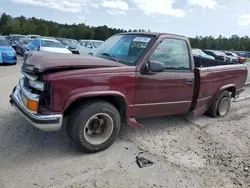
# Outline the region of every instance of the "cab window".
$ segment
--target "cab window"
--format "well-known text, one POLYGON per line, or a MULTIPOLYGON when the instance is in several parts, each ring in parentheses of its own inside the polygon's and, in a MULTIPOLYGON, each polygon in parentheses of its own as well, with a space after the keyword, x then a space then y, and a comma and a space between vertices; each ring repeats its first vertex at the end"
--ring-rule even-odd
POLYGON ((178 39, 165 39, 161 41, 161 42, 153 53, 151 57, 150 56, 150 61, 158 61, 163 63, 165 67, 165 70, 186 70, 190 69, 190 60, 188 46, 186 42, 186 41, 178 39))

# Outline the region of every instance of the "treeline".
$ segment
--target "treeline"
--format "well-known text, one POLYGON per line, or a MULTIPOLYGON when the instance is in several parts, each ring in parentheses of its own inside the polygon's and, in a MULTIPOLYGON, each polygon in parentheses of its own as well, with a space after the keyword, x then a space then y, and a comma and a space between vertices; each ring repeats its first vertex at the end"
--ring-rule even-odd
POLYGON ((190 38, 191 44, 193 48, 209 49, 220 50, 224 50, 243 51, 250 51, 250 39, 248 36, 240 37, 236 35, 232 35, 232 36, 228 38, 220 36, 217 38, 213 38, 212 36, 206 37, 197 36, 196 38, 190 38))
MULTIPOLYGON (((80 24, 71 24, 73 25, 65 24, 61 24, 51 21, 47 21, 42 19, 38 19, 33 17, 31 18, 27 18, 23 16, 13 18, 9 15, 2 13, 0 20, 0 34, 5 35, 13 33, 16 34, 37 34, 42 36, 46 36, 63 37, 77 39, 89 39, 104 40, 113 35, 117 33, 129 32, 123 29, 110 28, 105 25, 104 26, 92 27, 86 25, 82 23, 80 24)), ((144 30, 140 29, 135 31, 146 31, 144 30)))
MULTIPOLYGON (((126 32, 131 32, 132 30, 126 30, 122 29, 110 28, 105 25, 103 26, 93 27, 83 24, 71 24, 73 25, 65 24, 60 24, 52 21, 48 21, 41 19, 33 18, 27 18, 23 16, 17 17, 12 17, 4 13, 0 16, 0 34, 5 35, 13 33, 18 34, 36 34, 44 36, 64 37, 68 38, 81 39, 89 39, 104 40, 113 35, 117 33, 126 32)), ((217 38, 211 37, 213 36, 205 37, 198 36, 195 38, 190 38, 191 44, 193 48, 209 49, 224 50, 250 51, 250 39, 248 36, 240 37, 236 35, 232 35, 232 36, 228 38, 220 36, 217 38)), ((141 32, 146 31, 142 29, 132 31, 137 31, 141 32)))

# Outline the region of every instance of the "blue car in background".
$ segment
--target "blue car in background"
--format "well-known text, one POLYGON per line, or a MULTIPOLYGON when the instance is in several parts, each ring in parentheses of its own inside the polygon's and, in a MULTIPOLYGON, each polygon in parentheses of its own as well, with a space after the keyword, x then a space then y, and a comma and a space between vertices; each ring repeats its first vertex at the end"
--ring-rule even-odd
POLYGON ((0 37, 0 64, 6 63, 9 64, 16 64, 17 60, 16 53, 14 49, 12 47, 8 40, 4 37, 0 37))

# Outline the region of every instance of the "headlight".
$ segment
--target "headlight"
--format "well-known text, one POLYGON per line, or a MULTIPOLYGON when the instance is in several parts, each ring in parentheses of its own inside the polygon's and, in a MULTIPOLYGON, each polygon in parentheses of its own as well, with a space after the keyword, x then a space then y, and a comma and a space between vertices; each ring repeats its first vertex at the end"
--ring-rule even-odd
POLYGON ((29 86, 36 89, 40 91, 44 91, 44 83, 40 81, 35 81, 29 80, 29 86))

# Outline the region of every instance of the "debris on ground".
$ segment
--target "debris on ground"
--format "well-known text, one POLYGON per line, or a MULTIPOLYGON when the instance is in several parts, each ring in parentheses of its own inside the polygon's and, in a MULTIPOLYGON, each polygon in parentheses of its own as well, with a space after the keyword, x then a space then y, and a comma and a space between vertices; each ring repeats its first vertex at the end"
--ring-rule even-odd
POLYGON ((136 161, 139 167, 142 168, 153 165, 153 162, 143 157, 138 155, 137 157, 136 155, 136 161))

